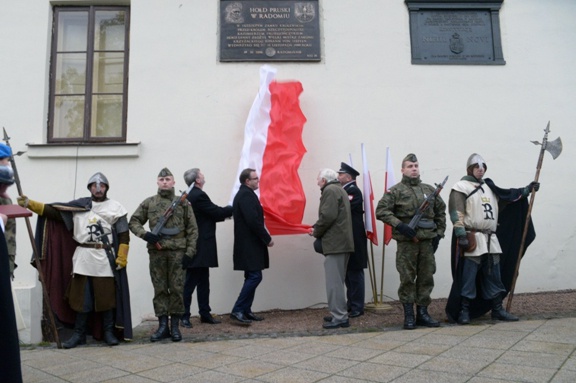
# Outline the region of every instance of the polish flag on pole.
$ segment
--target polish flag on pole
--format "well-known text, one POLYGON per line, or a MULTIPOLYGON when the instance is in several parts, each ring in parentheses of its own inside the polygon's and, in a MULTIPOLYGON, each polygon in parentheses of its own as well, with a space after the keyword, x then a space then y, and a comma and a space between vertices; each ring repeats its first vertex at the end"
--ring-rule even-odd
POLYGON ((378 238, 376 228, 376 222, 374 206, 374 194, 373 192, 371 178, 368 166, 364 145, 362 142, 361 147, 363 163, 363 180, 364 200, 365 222, 366 236, 374 245, 378 245, 378 238))
POLYGON ((292 234, 307 234, 311 226, 302 223, 306 199, 298 173, 298 168, 306 151, 302 141, 302 131, 306 119, 300 108, 298 98, 303 89, 299 81, 275 82, 276 69, 267 65, 260 67, 260 87, 249 113, 245 126, 244 143, 237 174, 237 179, 230 198, 231 203, 240 186, 238 178, 244 168, 254 168, 261 179, 257 192, 264 210, 266 226, 271 235, 292 234))
MULTIPOLYGON (((393 167, 389 147, 387 147, 386 152, 386 165, 385 184, 384 191, 385 193, 389 192, 389 189, 396 184, 396 180, 395 180, 393 167)), ((392 227, 386 223, 384 226, 384 241, 385 245, 389 244, 392 238, 392 227)))

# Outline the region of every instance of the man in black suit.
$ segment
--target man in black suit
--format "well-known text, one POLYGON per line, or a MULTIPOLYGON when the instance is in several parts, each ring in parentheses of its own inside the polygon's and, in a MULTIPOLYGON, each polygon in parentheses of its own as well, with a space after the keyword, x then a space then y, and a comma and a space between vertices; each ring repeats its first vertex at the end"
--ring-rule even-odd
POLYGON ((187 197, 192 206, 198 227, 199 234, 198 236, 196 254, 194 258, 184 257, 182 263, 186 273, 184 289, 184 304, 185 312, 181 320, 182 327, 192 328, 190 320, 190 307, 194 290, 197 286, 197 299, 201 323, 215 324, 222 323, 212 316, 209 301, 210 288, 209 275, 209 268, 218 267, 217 245, 216 238, 216 224, 232 216, 233 206, 220 207, 214 204, 203 190, 205 182, 205 175, 197 168, 191 168, 184 173, 184 180, 188 186, 194 184, 187 197))
POLYGON ((234 270, 243 270, 245 281, 230 315, 232 319, 243 324, 249 324, 253 321, 259 321, 265 319, 254 315, 251 308, 255 295, 256 288, 262 280, 262 270, 269 267, 269 260, 268 247, 272 247, 274 243, 264 224, 263 210, 258 197, 255 192, 259 185, 259 177, 254 169, 246 168, 241 173, 239 179, 241 185, 233 201, 234 235, 234 247, 233 254, 234 270))
POLYGON ((355 250, 351 254, 347 266, 345 281, 347 292, 347 305, 350 319, 364 314, 365 292, 365 285, 364 270, 367 266, 367 240, 364 219, 363 197, 361 190, 357 187, 356 178, 360 173, 353 168, 342 161, 340 170, 338 172, 338 180, 348 195, 350 203, 352 219, 354 246, 355 250))

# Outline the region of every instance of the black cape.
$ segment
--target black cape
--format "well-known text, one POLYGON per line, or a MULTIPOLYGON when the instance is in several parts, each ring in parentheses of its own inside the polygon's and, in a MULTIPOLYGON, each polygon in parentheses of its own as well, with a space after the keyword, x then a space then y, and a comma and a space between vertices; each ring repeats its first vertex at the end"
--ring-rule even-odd
POLYGON ((22 383, 20 349, 17 325, 14 308, 11 286, 11 277, 9 263, 7 244, 5 238, 4 233, 0 228, 0 381, 5 382, 22 383))
MULTIPOLYGON (((491 179, 485 179, 484 187, 488 186, 503 202, 508 203, 499 213, 498 224, 496 234, 502 249, 500 260, 501 279, 506 291, 503 295, 503 299, 511 289, 527 214, 529 206, 527 198, 521 198, 522 189, 504 189, 497 187, 491 179)), ((451 263, 453 282, 445 310, 448 320, 454 324, 457 320, 461 305, 461 280, 463 265, 457 246, 457 240, 453 230, 451 246, 451 263)), ((491 302, 482 298, 480 279, 481 271, 479 271, 476 282, 477 290, 476 298, 470 302, 470 318, 477 318, 488 312, 492 306, 491 302)), ((534 227, 530 218, 523 254, 536 237, 534 227)))
MULTIPOLYGON (((72 236, 72 213, 76 212, 87 211, 91 209, 91 200, 89 196, 66 203, 54 203, 50 205, 60 211, 64 222, 48 219, 46 217, 38 216, 35 239, 40 258, 51 307, 58 320, 69 328, 74 325, 76 313, 70 308, 64 297, 71 278, 72 268, 72 258, 77 245, 72 236)), ((132 340, 133 332, 131 319, 130 294, 126 267, 118 270, 116 284, 116 299, 115 322, 116 334, 119 339, 132 340)), ((101 313, 92 313, 91 317, 92 329, 92 334, 95 339, 102 339, 101 313)), ((116 254, 118 249, 118 243, 114 229, 113 231, 113 242, 116 254)), ((31 264, 35 266, 33 259, 31 264)))

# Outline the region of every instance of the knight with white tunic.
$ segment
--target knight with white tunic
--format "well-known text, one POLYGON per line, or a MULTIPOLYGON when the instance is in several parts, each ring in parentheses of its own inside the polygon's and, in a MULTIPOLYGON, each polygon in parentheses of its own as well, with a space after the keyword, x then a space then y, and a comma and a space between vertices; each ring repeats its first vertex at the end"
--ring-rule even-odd
POLYGON ((45 204, 22 196, 18 198, 18 203, 41 216, 64 223, 72 233, 73 238, 77 244, 72 260, 72 278, 67 290, 66 297, 69 305, 76 313, 76 317, 73 336, 63 344, 63 348, 72 348, 86 343, 86 332, 88 312, 101 312, 103 321, 103 338, 106 343, 113 346, 120 343, 114 333, 115 322, 114 311, 117 305, 116 287, 119 283, 117 270, 126 267, 130 239, 127 217, 127 211, 119 202, 107 198, 109 183, 104 174, 98 172, 89 179, 87 186, 91 193, 91 197, 83 198, 64 204, 45 204))
MULTIPOLYGON (((491 302, 492 308, 491 319, 506 321, 518 321, 517 317, 507 312, 502 306, 502 301, 507 292, 501 280, 500 261, 502 250, 496 232, 498 224, 499 209, 503 207, 504 202, 492 188, 494 183, 489 180, 484 181, 483 177, 487 169, 486 161, 478 154, 474 153, 467 160, 467 174, 453 186, 449 199, 449 214, 454 227, 454 234, 457 238, 457 247, 463 263, 462 273, 460 286, 461 306, 457 321, 461 324, 470 324, 470 302, 476 298, 476 277, 480 273, 482 298, 491 302)), ((537 191, 540 183, 532 182, 527 187, 518 189, 507 189, 515 199, 507 202, 514 202, 528 196, 532 190, 537 191)))

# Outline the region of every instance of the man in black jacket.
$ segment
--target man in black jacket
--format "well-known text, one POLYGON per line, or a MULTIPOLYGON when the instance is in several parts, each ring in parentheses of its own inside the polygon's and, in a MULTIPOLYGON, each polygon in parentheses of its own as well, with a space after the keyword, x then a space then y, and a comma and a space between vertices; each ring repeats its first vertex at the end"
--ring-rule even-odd
POLYGON ((272 247, 274 243, 264 224, 263 209, 255 192, 259 185, 259 177, 254 169, 247 168, 242 171, 239 177, 240 187, 233 201, 234 235, 234 247, 233 254, 234 270, 243 270, 245 279, 243 286, 231 312, 230 318, 243 324, 249 324, 253 321, 259 321, 264 319, 253 314, 251 308, 255 295, 256 289, 262 280, 262 270, 269 267, 269 260, 268 247, 272 247))
POLYGON ((347 306, 350 318, 354 318, 364 314, 365 292, 365 287, 364 270, 367 266, 367 240, 364 219, 363 198, 361 190, 357 187, 356 178, 360 173, 345 163, 341 163, 341 167, 338 173, 338 180, 348 195, 350 203, 352 222, 352 226, 354 241, 354 250, 351 254, 347 266, 345 281, 347 292, 347 306))
POLYGON ((232 216, 233 210, 232 206, 220 207, 213 203, 203 189, 205 182, 204 174, 197 168, 191 168, 184 173, 184 180, 188 186, 194 184, 187 197, 192 206, 195 215, 199 233, 195 258, 183 257, 183 267, 186 271, 186 275, 184 287, 184 305, 185 311, 181 321, 183 327, 191 328, 190 315, 190 309, 193 291, 197 286, 197 299, 201 323, 216 324, 222 323, 212 316, 209 301, 210 288, 209 275, 209 268, 218 266, 216 234, 216 224, 232 216))

